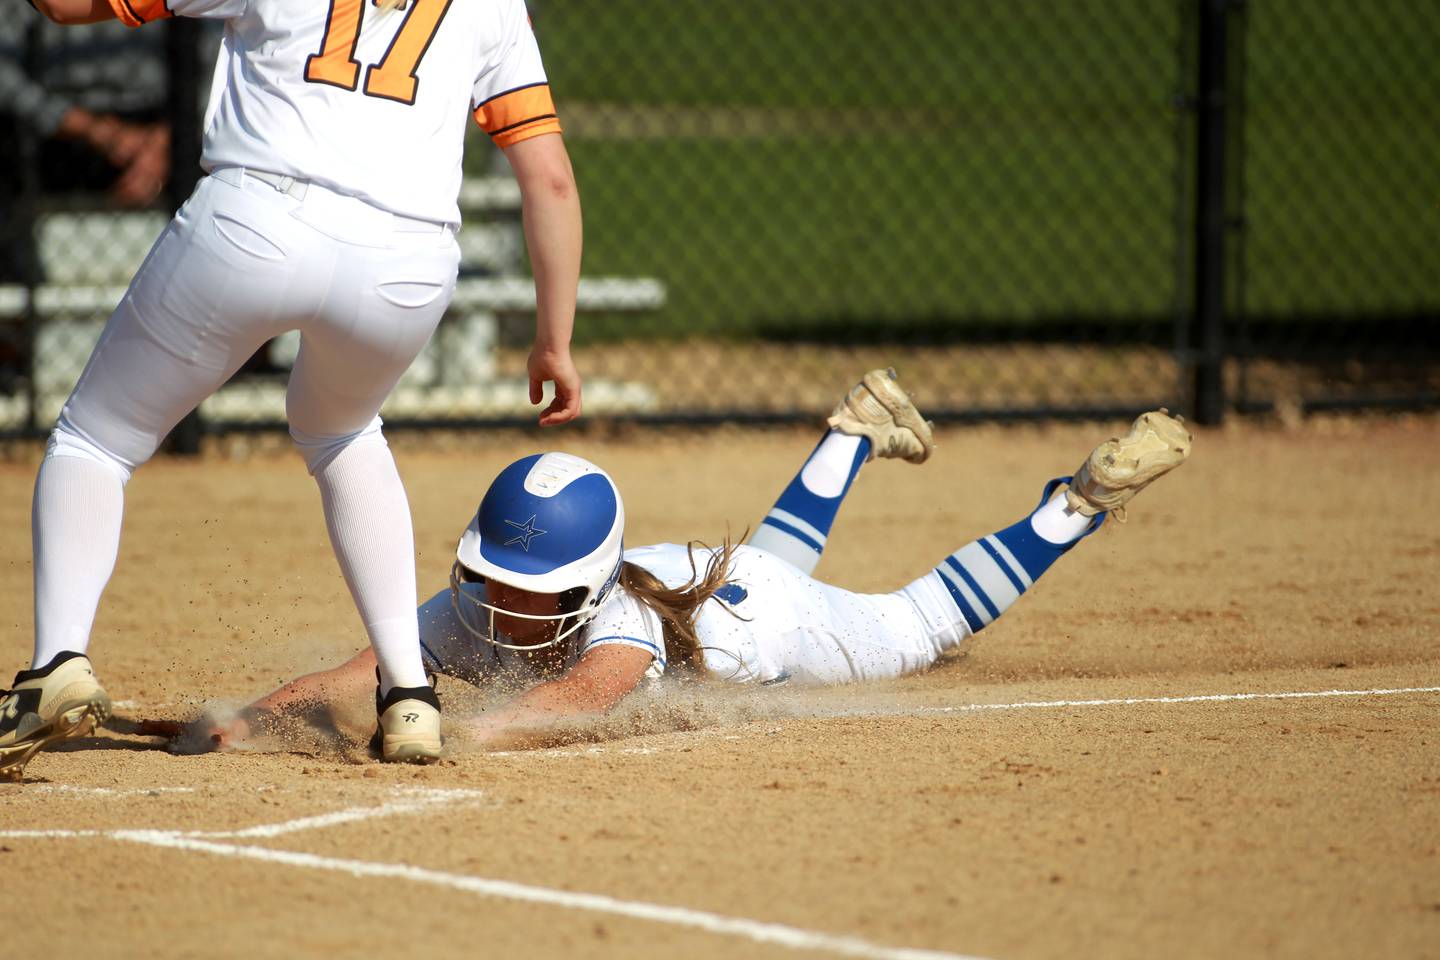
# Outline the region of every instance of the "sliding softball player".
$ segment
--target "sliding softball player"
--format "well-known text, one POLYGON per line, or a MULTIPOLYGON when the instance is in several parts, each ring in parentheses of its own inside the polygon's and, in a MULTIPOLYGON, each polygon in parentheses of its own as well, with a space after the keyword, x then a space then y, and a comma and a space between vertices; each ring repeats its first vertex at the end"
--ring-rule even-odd
MULTIPOLYGON (((959 549, 912 583, 890 594, 856 594, 810 578, 841 504, 863 463, 875 456, 924 461, 932 449, 930 429, 887 371, 872 371, 838 405, 827 432, 747 545, 717 548, 663 544, 625 549, 623 500, 609 476, 594 464, 564 453, 536 454, 508 466, 492 483, 459 543, 450 584, 418 609, 422 643, 429 670, 480 685, 504 685, 524 692, 476 721, 475 735, 493 746, 519 746, 558 719, 604 713, 644 682, 677 675, 748 684, 833 684, 890 678, 925 668, 1003 614, 1054 563, 1150 482, 1185 461, 1192 441, 1184 425, 1163 410, 1142 415, 1125 436, 1099 445, 1074 476, 1048 482, 1035 512, 959 549)), ((300 678, 252 705, 232 727, 212 732, 217 746, 236 745, 267 713, 364 696, 374 662, 367 650, 336 669, 300 678)))
POLYGON ((414 545, 408 502, 377 416, 381 405, 439 322, 454 289, 459 258, 456 236, 463 138, 471 115, 504 151, 517 175, 537 293, 537 336, 528 362, 532 402, 539 403, 543 381, 554 381, 557 397, 539 417, 542 424, 564 423, 580 413, 580 382, 569 353, 580 258, 580 215, 574 179, 523 0, 314 0, 32 0, 58 23, 87 23, 117 17, 132 27, 176 15, 225 20, 225 34, 208 109, 202 163, 208 174, 160 237, 116 310, 59 418, 37 479, 34 503, 36 645, 31 663, 0 702, 0 775, 16 778, 36 749, 89 730, 111 710, 86 654, 98 602, 116 561, 125 484, 180 419, 219 387, 269 338, 297 328, 302 340, 286 394, 290 432, 318 485, 332 545, 371 641, 379 676, 378 707, 384 759, 426 761, 440 755, 439 705, 425 676, 414 613, 414 545))

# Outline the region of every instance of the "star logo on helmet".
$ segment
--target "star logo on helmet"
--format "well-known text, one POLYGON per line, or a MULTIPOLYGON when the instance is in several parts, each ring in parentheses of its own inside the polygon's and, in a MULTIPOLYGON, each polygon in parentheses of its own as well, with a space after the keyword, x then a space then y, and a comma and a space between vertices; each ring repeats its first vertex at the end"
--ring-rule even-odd
POLYGON ((504 541, 503 545, 507 546, 519 543, 527 553, 533 538, 546 534, 548 531, 535 527, 536 514, 532 516, 522 524, 508 519, 503 522, 507 525, 513 527, 519 532, 513 538, 504 541))

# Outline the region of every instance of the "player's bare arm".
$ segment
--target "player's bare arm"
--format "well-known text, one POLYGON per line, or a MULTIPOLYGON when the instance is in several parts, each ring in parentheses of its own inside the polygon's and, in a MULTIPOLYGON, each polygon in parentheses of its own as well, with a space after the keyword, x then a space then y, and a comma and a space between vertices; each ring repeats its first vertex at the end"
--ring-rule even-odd
POLYGON ((73 25, 93 23, 116 18, 108 0, 30 0, 31 4, 41 13, 54 22, 63 25, 73 25))
POLYGON ((515 749, 543 744, 558 722, 605 715, 638 686, 651 666, 654 657, 644 650, 628 646, 608 645, 594 648, 585 654, 560 678, 535 685, 507 704, 488 713, 471 726, 471 733, 489 749, 515 749))
POLYGON ((522 196, 524 230, 536 286, 537 304, 535 345, 528 361, 531 403, 540 403, 542 382, 555 382, 555 398, 540 415, 541 426, 565 423, 580 415, 581 385, 570 354, 582 249, 582 217, 574 173, 562 138, 557 132, 524 139, 503 148, 516 177, 522 196))
POLYGON ((252 703, 227 723, 200 731, 211 749, 225 750, 237 747, 250 737, 256 720, 269 714, 281 714, 298 710, 361 702, 373 692, 377 660, 372 648, 367 647, 346 662, 334 668, 301 676, 252 703))
MULTIPOLYGON (((654 658, 646 651, 626 646, 599 646, 588 653, 561 677, 537 685, 485 715, 471 727, 479 742, 492 749, 512 749, 541 743, 558 721, 600 716, 608 712, 641 683, 654 658)), ((372 649, 366 648, 338 667, 299 677, 252 703, 230 722, 201 731, 211 749, 226 750, 240 746, 252 735, 254 719, 268 715, 359 702, 371 694, 376 661, 372 649)))

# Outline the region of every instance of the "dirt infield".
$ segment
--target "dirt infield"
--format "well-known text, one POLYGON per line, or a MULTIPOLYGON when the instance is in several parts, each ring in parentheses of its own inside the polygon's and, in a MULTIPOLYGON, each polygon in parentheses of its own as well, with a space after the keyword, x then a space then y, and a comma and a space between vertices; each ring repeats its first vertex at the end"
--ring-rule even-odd
MULTIPOLYGON (((328 547, 314 487, 294 455, 151 463, 130 483, 123 555, 97 625, 92 655, 120 710, 111 728, 34 759, 22 784, 0 785, 0 865, 5 875, 7 956, 269 956, 782 957, 803 955, 1041 957, 1440 956, 1440 671, 1440 420, 1393 422, 1320 422, 1292 432, 1246 427, 1200 433, 1192 463, 1138 500, 1129 525, 1108 524, 963 652, 925 674, 867 688, 758 692, 719 688, 630 703, 583 741, 546 750, 486 756, 453 737, 449 759, 431 768, 396 768, 358 760, 366 707, 349 727, 231 755, 173 756, 132 722, 226 708, 358 649, 362 632, 328 547)), ((474 440, 464 452, 400 445, 400 462, 415 508, 422 591, 440 589, 458 533, 495 470, 529 450, 557 443, 609 466, 628 498, 630 543, 719 537, 756 523, 812 444, 810 432, 712 432, 693 437, 564 433, 474 440)), ((931 464, 867 466, 839 519, 819 574, 854 589, 892 590, 962 544, 1024 515, 1047 477, 1070 471, 1106 427, 947 431, 931 464)), ((1 464, 0 669, 28 664, 31 614, 28 512, 34 464, 1 464)), ((451 730, 480 705, 459 683, 441 681, 451 730)))

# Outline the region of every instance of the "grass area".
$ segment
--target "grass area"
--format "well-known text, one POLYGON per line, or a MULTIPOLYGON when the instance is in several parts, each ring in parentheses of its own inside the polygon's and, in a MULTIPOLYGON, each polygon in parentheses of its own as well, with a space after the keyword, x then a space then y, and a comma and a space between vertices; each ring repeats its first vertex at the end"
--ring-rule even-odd
MULTIPOLYGON (((1191 201, 1182 195, 1189 168, 1188 115, 1173 100, 1189 82, 1181 58, 1192 4, 1165 0, 1067 0, 1057 3, 924 0, 896 8, 863 0, 725 0, 532 0, 534 18, 570 139, 586 207, 588 273, 660 276, 670 289, 670 305, 656 317, 597 318, 586 324, 588 337, 704 334, 741 338, 778 330, 842 336, 856 328, 933 331, 983 321, 1027 322, 1067 317, 1164 318, 1187 289, 1191 201)), ((1431 267, 1440 217, 1440 78, 1431 53, 1440 46, 1440 14, 1399 1, 1268 0, 1247 5, 1244 294, 1247 310, 1268 315, 1440 310, 1440 272, 1431 267)))
MULTIPOLYGON (((989 318, 1036 319, 1078 311, 1145 315, 1168 310, 1173 282, 1173 235, 1165 211, 1171 185, 1144 169, 1103 205, 1079 201, 1068 190, 1062 130, 1049 134, 1056 149, 1036 163, 1001 145, 986 149, 993 135, 982 130, 974 137, 948 132, 907 139, 813 140, 763 143, 723 140, 581 142, 574 148, 590 223, 587 269, 600 273, 657 275, 671 289, 670 318, 685 330, 742 336, 775 325, 823 326, 989 318), (1134 228, 1117 231, 1113 220, 1121 210, 1134 228), (650 181, 651 163, 669 172, 663 182, 650 181), (954 175, 926 176, 932 170, 955 170, 954 175)), ((1118 131, 1110 145, 1144 136, 1141 130, 1118 131)))
POLYGON ((1317 3, 1312 0, 1275 0, 1251 5, 1247 40, 1251 54, 1247 72, 1247 305, 1253 312, 1284 313, 1440 312, 1440 271, 1435 268, 1440 228, 1440 74, 1433 55, 1440 46, 1440 6, 1379 0, 1363 4, 1317 3))

